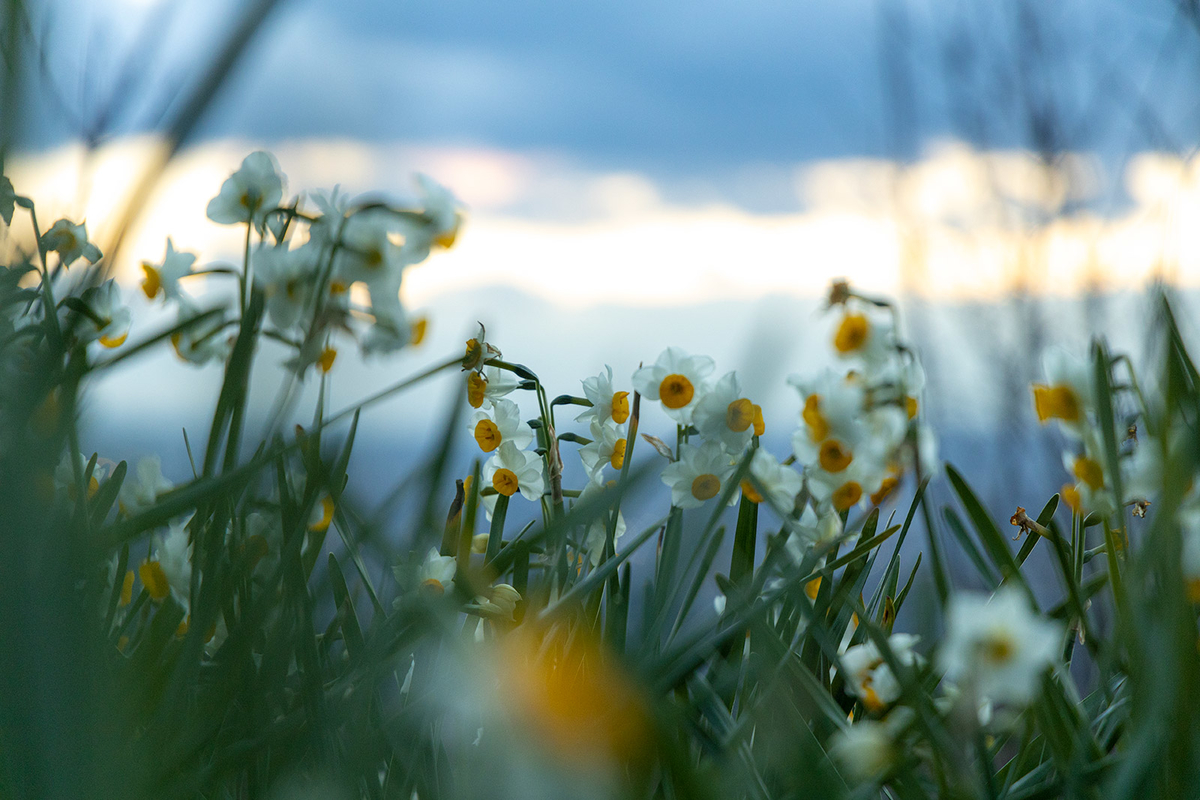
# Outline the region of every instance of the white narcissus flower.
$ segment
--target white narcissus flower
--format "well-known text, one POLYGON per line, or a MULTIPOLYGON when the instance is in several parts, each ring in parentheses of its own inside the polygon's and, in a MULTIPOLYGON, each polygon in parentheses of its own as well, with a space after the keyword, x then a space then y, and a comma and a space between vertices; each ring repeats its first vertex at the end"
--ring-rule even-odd
POLYGON ((399 287, 400 273, 396 272, 382 278, 376 283, 369 285, 373 322, 361 340, 362 352, 367 355, 392 353, 414 342, 414 325, 399 298, 399 287))
POLYGON ((836 472, 829 472, 817 466, 811 466, 805 469, 809 491, 824 511, 831 509, 842 512, 866 502, 880 490, 889 475, 887 467, 870 452, 860 450, 849 465, 836 472))
POLYGON ((859 721, 837 732, 831 738, 829 753, 839 765, 847 778, 853 783, 859 784, 880 779, 888 772, 896 757, 892 736, 886 724, 867 719, 859 721))
POLYGON ((353 214, 347 218, 342 226, 341 243, 335 263, 335 278, 344 281, 347 285, 362 281, 371 289, 377 286, 388 292, 399 290, 402 272, 407 265, 414 262, 394 239, 399 238, 400 223, 397 217, 384 209, 372 208, 353 214))
POLYGON ((744 480, 741 487, 746 497, 753 502, 760 503, 765 498, 774 509, 783 516, 790 516, 795 508, 795 500, 802 487, 802 479, 799 473, 792 469, 781 465, 775 457, 760 447, 753 455, 750 465, 750 473, 765 494, 761 493, 750 480, 744 480))
MULTIPOLYGON (((417 573, 418 586, 423 590, 439 595, 452 590, 457 567, 457 560, 452 556, 441 556, 436 548, 431 547, 417 573)), ((397 578, 401 579, 400 568, 396 568, 397 578)))
POLYGON ((1001 703, 1027 704, 1038 694, 1042 674, 1060 658, 1064 632, 1061 625, 1044 619, 1031 610, 1027 597, 1017 588, 1005 585, 989 599, 982 595, 961 593, 952 598, 949 608, 945 642, 939 654, 939 662, 947 679, 973 687, 978 697, 1001 703))
MULTIPOLYGON (((849 648, 840 657, 843 670, 843 679, 848 693, 859 698, 870 712, 877 713, 899 699, 901 693, 900 684, 874 642, 869 641, 849 648)), ((919 658, 913 649, 920 637, 900 633, 889 636, 888 644, 900 663, 912 666, 919 658)))
POLYGON ((474 438, 484 452, 492 452, 506 443, 512 443, 518 449, 524 449, 532 443, 534 435, 529 425, 521 419, 519 407, 513 401, 498 399, 493 402, 491 410, 482 410, 475 412, 469 427, 474 438))
POLYGON ((79 299, 91 310, 93 316, 82 315, 79 319, 79 333, 81 338, 88 341, 97 340, 105 347, 110 348, 118 347, 125 342, 129 332, 131 317, 130 309, 122 303, 120 287, 111 278, 100 285, 85 290, 79 299))
POLYGON ((611 367, 606 365, 606 372, 582 381, 585 397, 593 404, 577 416, 575 421, 594 420, 602 423, 611 422, 619 425, 626 422, 630 413, 629 391, 615 391, 613 384, 613 372, 611 367))
POLYGON ((41 246, 45 251, 58 253, 61 264, 64 268, 68 267, 81 257, 94 264, 102 257, 100 250, 93 244, 89 242, 86 230, 86 222, 76 225, 65 219, 59 219, 41 236, 41 246))
POLYGON ((307 194, 321 212, 316 221, 311 224, 309 229, 311 240, 321 245, 331 245, 336 241, 340 227, 350 206, 349 196, 341 192, 339 183, 331 191, 321 190, 312 190, 307 194))
POLYGON ((613 425, 599 423, 593 420, 591 424, 592 442, 580 448, 579 453, 582 462, 588 473, 590 483, 598 483, 603 481, 603 471, 605 466, 610 466, 619 472, 624 464, 627 442, 623 431, 613 425))
POLYGON ((636 390, 647 399, 661 402, 669 417, 681 424, 690 424, 694 408, 707 389, 706 380, 715 367, 713 360, 706 356, 689 356, 680 348, 668 347, 658 358, 654 365, 638 369, 633 375, 632 382, 636 390))
POLYGON ((159 543, 152 557, 140 565, 138 570, 142 583, 152 600, 160 602, 170 595, 186 610, 189 605, 192 569, 191 558, 192 548, 185 522, 173 521, 170 525, 167 534, 159 539, 159 543))
POLYGON ((1094 394, 1092 384, 1092 370, 1088 362, 1071 354, 1062 348, 1055 347, 1047 350, 1043 357, 1043 368, 1047 383, 1032 385, 1036 415, 1040 423, 1044 424, 1051 420, 1057 420, 1065 431, 1076 436, 1081 435, 1088 422, 1088 415, 1094 406, 1094 394))
POLYGON ((788 382, 798 389, 803 401, 802 424, 792 436, 793 449, 797 459, 802 465, 821 464, 826 471, 835 472, 849 464, 861 442, 866 438, 867 431, 863 420, 866 414, 866 396, 861 380, 827 370, 814 380, 806 381, 797 376, 789 377, 788 382))
MULTIPOLYGON (((514 442, 508 441, 501 444, 496 453, 484 466, 482 477, 485 483, 495 488, 499 495, 511 496, 519 491, 523 496, 532 501, 539 500, 545 491, 545 481, 542 468, 542 459, 535 452, 520 450, 514 442)), ((485 502, 490 500, 489 511, 495 504, 494 496, 484 497, 485 502)))
POLYGON ((420 192, 425 215, 429 220, 429 232, 431 240, 439 246, 447 249, 453 246, 457 238, 462 220, 461 204, 452 192, 425 174, 417 174, 415 178, 420 192))
POLYGON ((306 311, 311 308, 310 304, 315 289, 317 266, 315 247, 306 245, 290 251, 286 246, 262 247, 253 253, 254 282, 262 285, 266 298, 266 309, 270 319, 280 329, 288 329, 302 321, 306 311))
POLYGON ((846 304, 835 328, 832 343, 835 352, 839 357, 858 361, 869 374, 887 369, 888 362, 896 355, 896 344, 893 320, 890 315, 872 306, 846 304))
POLYGON ((519 382, 515 375, 508 371, 490 365, 483 367, 481 371, 471 370, 467 376, 467 389, 468 403, 474 408, 490 408, 495 401, 506 396, 519 387, 519 382))
POLYGON ((161 263, 157 264, 147 261, 142 262, 144 277, 141 286, 147 298, 152 300, 162 293, 166 299, 177 299, 180 295, 179 280, 192 273, 192 267, 196 259, 194 254, 174 250, 172 238, 168 237, 166 253, 161 263))
POLYGON ((159 496, 173 489, 175 485, 163 475, 159 456, 148 456, 139 460, 132 476, 127 476, 121 487, 118 498, 120 511, 131 516, 152 507, 159 496))
POLYGON ((670 464, 663 470, 662 481, 671 488, 673 505, 682 509, 696 508, 718 495, 735 470, 729 455, 719 443, 709 441, 697 447, 688 443, 681 444, 678 460, 670 464))
POLYGON ((737 454, 743 451, 756 431, 756 420, 761 426, 762 415, 761 410, 747 398, 743 396, 740 384, 734 372, 729 372, 714 384, 695 405, 692 414, 692 423, 705 439, 719 441, 730 453, 737 454))
POLYGON ((217 196, 209 201, 206 212, 209 219, 220 224, 234 224, 253 221, 258 230, 263 232, 266 213, 278 207, 282 199, 284 179, 273 156, 263 151, 258 151, 248 155, 237 170, 223 183, 217 196))
MULTIPOLYGON (((589 561, 592 567, 598 566, 602 558, 607 536, 608 513, 602 513, 588 525, 583 546, 588 555, 589 561)), ((589 481, 581 493, 579 501, 586 502, 602 494, 608 487, 598 483, 589 481)), ((618 510, 614 534, 614 552, 616 552, 620 540, 626 531, 626 523, 622 513, 618 510)))
POLYGON ((514 615, 517 604, 521 599, 521 595, 513 586, 506 584, 498 584, 491 589, 490 597, 480 595, 474 599, 481 613, 490 617, 507 621, 514 621, 514 615))
MULTIPOLYGON (((232 337, 224 332, 225 322, 224 314, 217 314, 189 326, 183 330, 172 335, 171 342, 178 356, 185 361, 202 366, 212 360, 224 361, 232 350, 232 337)), ((195 318, 200 312, 194 305, 181 297, 179 305, 179 322, 195 318)))
POLYGON ((1064 467, 1075 480, 1073 488, 1074 496, 1069 492, 1064 493, 1071 500, 1075 500, 1083 512, 1096 512, 1102 514, 1110 514, 1116 511, 1116 502, 1106 472, 1104 452, 1097 433, 1094 429, 1082 430, 1082 452, 1064 451, 1062 458, 1064 467))

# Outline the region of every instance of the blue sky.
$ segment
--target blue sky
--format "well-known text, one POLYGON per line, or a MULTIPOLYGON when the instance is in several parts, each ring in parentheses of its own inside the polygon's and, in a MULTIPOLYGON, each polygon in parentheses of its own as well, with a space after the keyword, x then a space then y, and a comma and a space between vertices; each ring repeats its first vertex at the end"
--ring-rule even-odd
MULTIPOLYGON (((736 165, 787 163, 859 155, 917 157, 931 139, 959 138, 987 149, 1032 145, 1031 112, 1058 147, 1099 152, 1111 161, 1137 149, 1189 149, 1200 131, 1200 95, 1195 86, 1200 36, 1169 0, 978 3, 972 0, 850 0, 844 2, 690 1, 575 3, 544 0, 414 2, 283 0, 198 132, 202 138, 235 135, 269 140, 314 136, 479 146, 557 153, 595 169, 634 169, 649 174, 722 172, 736 165)), ((36 26, 51 30, 51 69, 72 98, 87 85, 105 86, 127 54, 144 80, 117 131, 153 127, 145 109, 194 74, 244 4, 236 2, 174 3, 175 25, 145 48, 136 35, 138 19, 150 17, 160 0, 60 0, 35 11, 36 26)), ((36 139, 56 141, 70 126, 43 123, 36 139)))

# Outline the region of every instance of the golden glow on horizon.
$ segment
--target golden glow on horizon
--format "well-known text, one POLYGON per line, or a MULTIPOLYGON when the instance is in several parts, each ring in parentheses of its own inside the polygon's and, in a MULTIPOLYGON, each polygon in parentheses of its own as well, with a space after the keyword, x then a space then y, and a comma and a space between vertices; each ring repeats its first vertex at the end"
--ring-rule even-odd
MULTIPOLYGON (((1084 156, 1071 157, 1049 172, 1029 154, 1017 152, 980 153, 960 144, 943 146, 912 166, 860 159, 823 161, 795 169, 797 190, 807 210, 786 214, 758 215, 728 206, 689 208, 666 204, 652 181, 632 173, 582 173, 557 160, 490 150, 374 145, 345 140, 303 140, 273 146, 292 189, 329 188, 338 180, 351 190, 402 187, 396 163, 428 172, 451 187, 472 209, 458 246, 408 273, 405 300, 418 306, 435 297, 473 287, 508 285, 570 307, 604 304, 674 305, 779 294, 820 295, 834 277, 845 276, 863 290, 884 293, 908 291, 940 299, 989 298, 1017 289, 1033 293, 1070 294, 1090 287, 1129 288, 1161 276, 1185 286, 1200 285, 1200 244, 1190 232, 1200 206, 1200 163, 1150 152, 1132 159, 1124 177, 1133 205, 1110 219, 1086 212, 1054 217, 1065 201, 1089 194, 1098 183, 1098 168, 1084 156), (591 210, 562 222, 507 211, 530 199, 591 210)), ((169 234, 178 248, 198 252, 200 263, 241 258, 242 234, 238 228, 210 223, 204 206, 253 145, 225 140, 185 151, 168 167, 125 249, 116 274, 129 286, 139 281, 141 260, 159 261, 169 234)), ((10 174, 18 192, 33 195, 45 226, 61 215, 82 221, 101 246, 156 141, 143 137, 117 141, 85 160, 79 146, 12 160, 10 174)), ((13 232, 28 248, 33 243, 26 219, 18 216, 13 232)))

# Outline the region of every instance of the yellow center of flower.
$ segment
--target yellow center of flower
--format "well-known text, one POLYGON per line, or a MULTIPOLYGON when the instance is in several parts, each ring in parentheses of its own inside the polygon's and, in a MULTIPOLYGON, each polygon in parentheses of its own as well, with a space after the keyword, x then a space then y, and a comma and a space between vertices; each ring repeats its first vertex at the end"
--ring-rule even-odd
POLYGON ((850 465, 853 460, 853 452, 845 447, 838 441, 834 439, 827 439, 820 445, 818 459, 820 467, 827 472, 834 473, 840 472, 850 465))
POLYGON ((162 289, 161 272, 148 262, 142 262, 142 268, 145 276, 140 286, 148 299, 153 299, 162 289))
POLYGON ((763 499, 761 494, 756 490, 751 481, 747 479, 743 479, 739 485, 746 499, 755 504, 761 503, 763 499))
POLYGON ((835 509, 839 511, 845 511, 858 503, 862 496, 863 491, 861 485, 853 481, 844 484, 834 491, 832 495, 832 502, 835 509))
POLYGON ((694 387, 688 378, 681 374, 669 374, 661 381, 659 389, 660 399, 664 406, 670 409, 679 409, 688 405, 694 397, 694 387))
POLYGON ((1099 489, 1103 486, 1104 480, 1103 469, 1098 462, 1085 456, 1081 456, 1076 458, 1073 464, 1073 472, 1076 478, 1089 486, 1093 490, 1099 489))
POLYGON ((754 421, 754 405, 747 398, 741 398, 730 403, 727 408, 725 417, 727 426, 731 431, 741 433, 750 428, 754 421))
POLYGON ((1076 394, 1069 386, 1061 385, 1052 386, 1036 384, 1033 387, 1035 409, 1039 422, 1044 424, 1051 419, 1060 419, 1066 422, 1077 422, 1081 419, 1082 405, 1076 394))
POLYGON ((409 344, 414 347, 419 346, 423 341, 426 335, 428 327, 428 317, 422 316, 416 319, 412 325, 409 344))
POLYGON ((334 500, 328 495, 324 495, 321 499, 320 507, 321 513, 321 517, 308 526, 309 530, 315 532, 323 532, 328 529, 333 519, 335 508, 334 500))
POLYGON ((495 473, 492 480, 493 486, 499 494, 510 497, 519 490, 519 483, 516 474, 510 470, 505 468, 499 468, 495 473))
POLYGON ((1074 485, 1067 483, 1062 486, 1059 493, 1062 500, 1076 514, 1082 513, 1082 500, 1081 495, 1074 485))
POLYGON ((131 602, 132 596, 132 592, 134 581, 134 574, 132 570, 126 572, 122 582, 119 599, 119 605, 122 607, 126 606, 131 602))
POLYGON ((1010 638, 999 633, 995 633, 980 643, 981 657, 985 660, 994 664, 1002 664, 1012 659, 1016 650, 1015 644, 1010 638))
POLYGON ((449 249, 455 244, 461 223, 461 215, 456 216, 455 225, 449 230, 441 233, 433 239, 437 245, 445 249, 449 249))
POLYGON ((337 280, 332 280, 329 285, 329 290, 331 295, 341 295, 346 293, 348 289, 347 283, 337 280))
POLYGON ((762 436, 765 432, 765 422, 764 420, 761 406, 755 404, 753 407, 753 418, 752 422, 754 429, 754 434, 757 436, 762 436))
POLYGON ((488 382, 486 378, 477 372, 473 371, 469 373, 467 380, 467 397, 469 405, 474 408, 480 408, 484 399, 488 382))
POLYGON ((844 316, 835 334, 834 341, 834 347, 841 354, 845 355, 856 351, 862 348, 868 338, 870 331, 870 324, 864 315, 856 313, 849 313, 844 316))
POLYGON ((474 437, 481 448, 483 452, 493 452, 501 443, 502 439, 502 435, 496 424, 492 421, 488 419, 482 419, 476 425, 474 433, 474 437))
POLYGON ((384 260, 383 251, 379 248, 370 248, 364 255, 364 261, 366 266, 370 269, 377 269, 383 264, 384 260))
POLYGON ((627 441, 624 437, 617 440, 614 446, 613 453, 610 460, 612 467, 617 470, 621 469, 624 463, 627 446, 627 441))
POLYGON ((697 476, 694 480, 691 487, 691 494, 698 500, 705 501, 717 495, 721 487, 720 479, 715 475, 707 473, 697 476))
POLYGON ((913 419, 917 416, 919 409, 919 404, 917 398, 912 396, 906 396, 904 399, 904 406, 908 419, 913 419))
POLYGON ((810 600, 815 601, 819 592, 822 579, 818 577, 807 582, 805 586, 805 593, 810 600))
POLYGON ((337 355, 336 349, 328 347, 322 350, 317 362, 322 372, 327 373, 331 370, 337 355))
POLYGON ((819 442, 825 439, 829 434, 829 424, 820 408, 821 399, 819 395, 813 394, 806 397, 801 417, 808 427, 810 438, 813 442, 819 442))
POLYGON ((435 596, 440 596, 444 594, 445 588, 441 582, 433 578, 429 578, 422 582, 421 587, 423 590, 435 596))
POLYGON ((618 424, 623 424, 628 418, 630 414, 630 406, 628 396, 630 392, 622 391, 614 394, 612 398, 612 420, 618 424))
POLYGON ((1188 600, 1193 604, 1200 603, 1200 578, 1193 578, 1188 579, 1186 588, 1188 600))
POLYGON ((896 476, 892 475, 887 477, 883 480, 879 489, 874 493, 870 495, 870 500, 873 505, 879 505, 895 490, 900 480, 896 476))
POLYGON ((169 583, 160 563, 156 561, 147 561, 139 566, 138 573, 143 585, 153 601, 159 602, 165 599, 170 591, 169 583))
POLYGON ((117 336, 100 336, 99 341, 102 345, 108 348, 114 348, 118 347, 125 342, 128 336, 128 331, 126 331, 117 336))

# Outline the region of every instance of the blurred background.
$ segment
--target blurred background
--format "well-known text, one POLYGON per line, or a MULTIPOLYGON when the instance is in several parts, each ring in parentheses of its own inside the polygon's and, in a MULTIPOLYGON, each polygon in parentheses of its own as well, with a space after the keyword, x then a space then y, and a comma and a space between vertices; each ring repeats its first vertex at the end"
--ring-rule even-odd
MULTIPOLYGON (((897 298, 908 337, 922 352, 929 379, 926 410, 939 435, 942 457, 958 464, 999 514, 1040 505, 1064 480, 1057 432, 1035 425, 1029 389, 1048 341, 1083 351, 1091 334, 1101 332, 1138 359, 1148 348, 1150 286, 1169 283, 1190 333, 1200 281, 1200 172, 1193 154, 1200 137, 1200 7, 1192 0, 848 0, 842 3, 678 0, 576 4, 535 0, 414 2, 315 0, 62 0, 4 4, 4 171, 46 218, 85 219, 135 309, 134 336, 166 325, 165 313, 137 291, 141 260, 160 261, 168 234, 203 263, 240 260, 241 233, 206 220, 204 206, 249 151, 265 147, 278 157, 292 194, 319 188, 411 198, 416 170, 449 186, 469 208, 459 244, 407 273, 405 305, 431 319, 424 346, 384 360, 341 357, 331 377, 336 408, 459 350, 481 321, 506 357, 538 370, 552 394, 580 392, 580 380, 612 365, 624 389, 634 368, 671 344, 716 358, 718 375, 735 368, 766 413, 769 447, 783 457, 801 405, 783 377, 816 370, 829 360, 830 322, 821 314, 829 282, 842 276, 863 292, 897 298)), ((218 389, 217 367, 195 369, 159 351, 90 388, 86 447, 114 460, 159 451, 169 478, 187 477, 181 427, 202 429, 218 389)), ((368 412, 354 482, 367 496, 382 496, 434 437, 460 384, 449 377, 368 412)), ((256 376, 265 415, 287 354, 267 351, 256 376)), ((668 420, 648 415, 642 430, 667 436, 668 420)), ((17 221, 12 236, 32 240, 17 221)))

